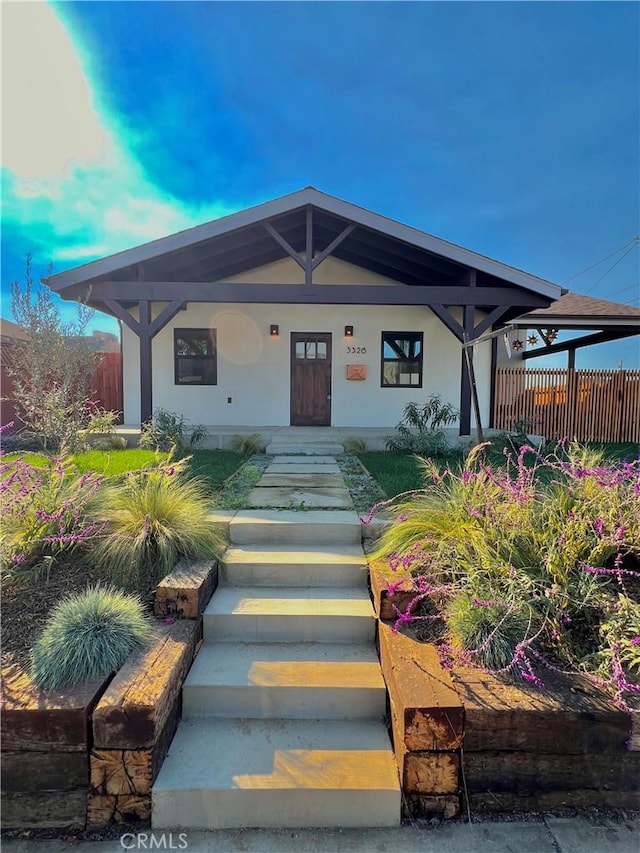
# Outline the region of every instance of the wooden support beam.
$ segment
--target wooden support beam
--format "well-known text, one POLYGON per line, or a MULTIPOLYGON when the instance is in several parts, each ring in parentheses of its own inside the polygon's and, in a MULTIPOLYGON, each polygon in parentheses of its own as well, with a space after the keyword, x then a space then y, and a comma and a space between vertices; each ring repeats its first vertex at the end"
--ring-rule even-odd
POLYGON ((180 300, 174 300, 168 305, 162 311, 149 325, 149 333, 151 338, 152 338, 167 325, 184 306, 184 302, 180 300))
POLYGON ((608 342, 638 335, 640 335, 640 328, 617 328, 604 330, 565 342, 547 345, 543 351, 529 350, 523 353, 521 357, 524 360, 556 353, 579 349, 584 347, 608 342))
POLYGON ((306 210, 306 216, 305 265, 305 285, 312 285, 313 260, 313 209, 311 205, 309 205, 306 210))
POLYGON ((428 305, 431 310, 461 343, 464 337, 464 332, 463 328, 460 324, 446 308, 442 305, 433 303, 428 305))
POLYGON ((495 417, 494 412, 496 396, 496 386, 498 354, 498 338, 494 337, 491 341, 490 383, 489 423, 489 428, 494 428, 495 424, 494 423, 495 417))
MULTIPOLYGON (((472 391, 471 373, 473 361, 473 347, 467 347, 462 349, 461 360, 460 412, 460 422, 459 435, 470 435, 472 391)), ((474 308, 466 305, 463 310, 463 338, 465 342, 472 339, 474 328, 474 308)))
POLYGON ((117 300, 111 299, 105 299, 104 303, 111 313, 123 322, 135 335, 139 337, 141 333, 141 329, 140 325, 122 305, 117 300))
POLYGON ((336 248, 355 230, 356 225, 349 225, 312 261, 312 268, 315 270, 323 260, 333 253, 336 248))
POLYGON ((269 234, 285 251, 288 255, 294 259, 303 270, 306 270, 306 263, 287 241, 276 231, 270 223, 266 222, 262 225, 269 234))
POLYGON ((89 298, 91 305, 98 301, 117 300, 131 302, 140 299, 168 302, 176 300, 207 303, 222 302, 280 304, 426 305, 442 312, 445 306, 475 305, 481 308, 488 306, 516 307, 530 310, 534 307, 546 307, 550 299, 524 290, 493 287, 464 287, 453 285, 426 286, 416 285, 372 285, 366 281, 356 284, 331 283, 320 285, 310 285, 261 283, 243 284, 228 282, 100 281, 92 284, 90 295, 88 285, 72 285, 59 294, 66 299, 89 298))
POLYGON ((473 338, 480 337, 484 332, 493 327, 508 310, 508 308, 503 306, 498 306, 491 311, 474 329, 473 334, 473 338))
POLYGON ((150 419, 153 411, 152 378, 152 337, 150 333, 151 317, 151 302, 144 300, 139 303, 139 317, 140 333, 139 337, 140 355, 140 418, 142 423, 150 419))

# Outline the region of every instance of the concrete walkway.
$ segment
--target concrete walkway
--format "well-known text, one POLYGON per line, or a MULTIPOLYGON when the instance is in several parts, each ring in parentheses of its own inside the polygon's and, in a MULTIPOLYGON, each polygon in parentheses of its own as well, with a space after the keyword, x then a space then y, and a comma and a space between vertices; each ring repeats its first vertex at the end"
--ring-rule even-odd
POLYGON ((138 835, 128 834, 107 841, 81 842, 16 840, 2 841, 3 853, 120 853, 124 850, 185 850, 191 853, 344 853, 448 853, 639 853, 640 823, 639 818, 599 819, 545 817, 523 821, 490 821, 468 824, 457 822, 425 827, 411 826, 378 829, 270 830, 223 830, 207 832, 155 830, 152 846, 151 829, 138 835))

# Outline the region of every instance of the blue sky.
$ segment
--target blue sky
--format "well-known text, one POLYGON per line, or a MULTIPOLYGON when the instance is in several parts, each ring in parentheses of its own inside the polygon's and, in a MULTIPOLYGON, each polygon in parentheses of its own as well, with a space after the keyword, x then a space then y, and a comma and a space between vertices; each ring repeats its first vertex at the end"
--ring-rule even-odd
MULTIPOLYGON (((419 3, 86 2, 49 4, 3 2, 2 164, 3 168, 2 315, 11 313, 6 297, 11 280, 22 279, 25 253, 31 252, 38 273, 52 261, 56 272, 306 186, 315 187, 560 284, 613 252, 612 258, 568 283, 575 291, 640 306, 639 243, 616 253, 640 232, 640 6, 635 3, 505 3, 463 2, 419 3)), ((637 338, 578 352, 577 366, 640 366, 640 345, 637 338)), ((93 326, 113 330, 113 321, 99 315, 93 326)))

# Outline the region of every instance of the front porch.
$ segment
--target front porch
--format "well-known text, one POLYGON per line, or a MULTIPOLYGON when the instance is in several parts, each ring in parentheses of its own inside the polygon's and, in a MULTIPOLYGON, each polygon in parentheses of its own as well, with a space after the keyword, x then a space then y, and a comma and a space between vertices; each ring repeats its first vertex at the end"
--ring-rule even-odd
MULTIPOLYGON (((240 425, 228 426, 207 425, 208 437, 202 446, 206 449, 229 449, 234 436, 259 434, 263 445, 276 444, 341 444, 349 437, 360 438, 364 443, 368 451, 385 451, 385 438, 395 432, 395 425, 384 427, 358 427, 338 426, 316 427, 266 426, 246 426, 240 425)), ((116 433, 127 439, 129 446, 137 445, 140 434, 140 427, 131 425, 116 426, 116 433)), ((473 440, 473 436, 460 436, 457 428, 450 428, 443 430, 452 446, 467 446, 473 440)), ((485 439, 497 434, 500 430, 484 429, 485 439)))

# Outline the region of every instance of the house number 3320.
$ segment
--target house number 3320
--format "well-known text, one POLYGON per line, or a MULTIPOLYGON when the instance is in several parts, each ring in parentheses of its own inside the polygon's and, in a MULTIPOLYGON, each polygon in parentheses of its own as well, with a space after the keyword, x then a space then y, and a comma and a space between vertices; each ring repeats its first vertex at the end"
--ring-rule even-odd
POLYGON ((362 347, 348 346, 347 349, 347 353, 350 354, 366 354, 366 347, 362 347))

